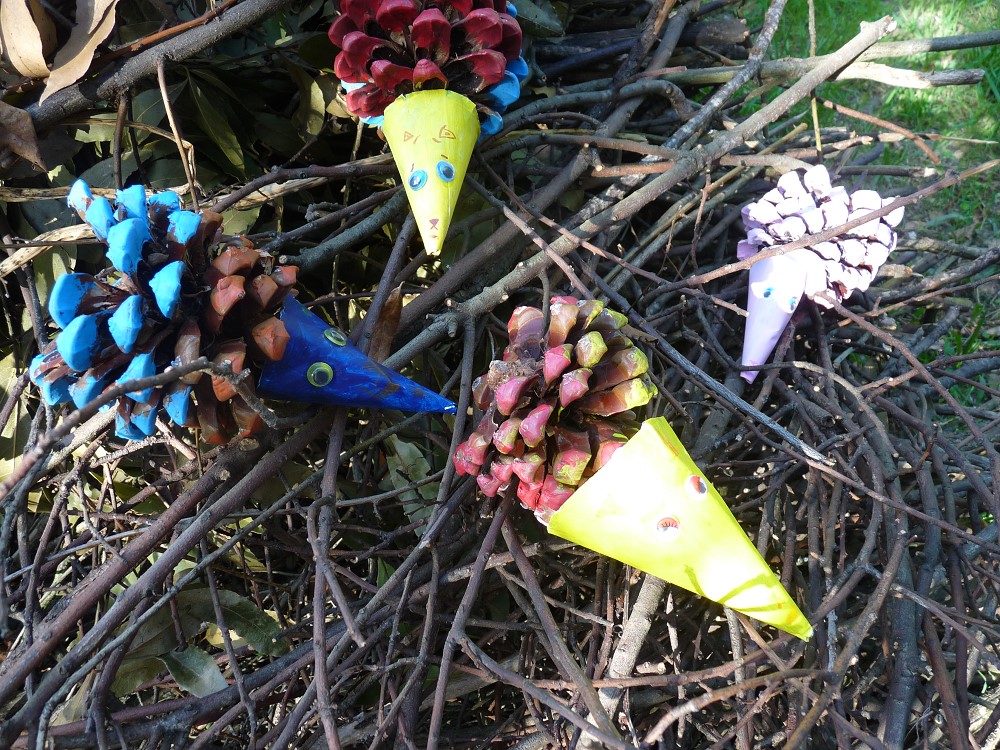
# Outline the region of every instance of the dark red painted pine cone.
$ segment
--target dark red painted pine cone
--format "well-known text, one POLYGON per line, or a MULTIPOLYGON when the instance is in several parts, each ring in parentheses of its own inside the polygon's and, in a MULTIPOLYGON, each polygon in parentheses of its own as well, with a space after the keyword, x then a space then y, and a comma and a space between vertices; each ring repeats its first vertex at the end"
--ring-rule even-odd
POLYGON ((494 110, 500 112, 517 97, 519 80, 526 76, 527 68, 521 56, 522 34, 511 6, 504 0, 340 0, 340 15, 329 28, 328 36, 338 50, 333 71, 348 88, 347 103, 351 112, 367 121, 381 117, 386 107, 399 96, 421 89, 447 88, 471 99, 488 114, 494 110), (503 81, 508 70, 515 78, 503 81))
POLYGON ((605 308, 600 302, 569 297, 553 297, 547 326, 541 309, 525 306, 516 308, 507 324, 510 343, 504 352, 474 384, 473 399, 484 415, 470 437, 458 447, 453 460, 459 474, 475 475, 483 494, 492 497, 515 481, 518 499, 543 522, 590 476, 604 465, 615 451, 638 430, 640 423, 633 409, 644 405, 656 395, 656 388, 645 374, 649 366, 645 355, 620 331, 626 317, 605 308))

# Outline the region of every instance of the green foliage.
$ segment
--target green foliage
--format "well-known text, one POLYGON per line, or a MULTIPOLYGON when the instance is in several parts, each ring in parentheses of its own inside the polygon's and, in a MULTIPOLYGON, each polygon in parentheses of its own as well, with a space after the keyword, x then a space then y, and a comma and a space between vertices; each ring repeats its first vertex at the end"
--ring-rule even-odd
MULTIPOLYGON (((193 588, 177 593, 175 607, 162 607, 145 623, 133 641, 118 673, 113 688, 116 694, 123 696, 131 694, 141 685, 167 669, 181 688, 195 695, 205 695, 225 686, 225 681, 215 664, 214 657, 197 644, 213 645, 217 648, 223 644, 216 623, 215 611, 210 590, 193 588), (178 628, 185 638, 183 643, 178 643, 178 628)), ((219 590, 218 597, 224 620, 234 637, 234 645, 247 644, 260 655, 279 656, 288 651, 288 645, 276 621, 251 601, 231 591, 219 590)))
MULTIPOLYGON (((979 352, 1000 350, 1000 306, 977 301, 967 315, 962 316, 963 324, 948 331, 943 338, 940 356, 947 357, 959 357, 979 352)), ((991 400, 990 394, 981 388, 968 384, 957 384, 951 387, 951 392, 960 403, 969 406, 978 406, 991 400)), ((989 388, 996 390, 1000 383, 996 373, 989 373, 976 376, 974 380, 989 388)))
POLYGON ((228 684, 212 657, 206 652, 194 646, 190 646, 182 650, 164 654, 158 658, 169 671, 171 675, 182 689, 198 697, 203 697, 226 688, 228 684))

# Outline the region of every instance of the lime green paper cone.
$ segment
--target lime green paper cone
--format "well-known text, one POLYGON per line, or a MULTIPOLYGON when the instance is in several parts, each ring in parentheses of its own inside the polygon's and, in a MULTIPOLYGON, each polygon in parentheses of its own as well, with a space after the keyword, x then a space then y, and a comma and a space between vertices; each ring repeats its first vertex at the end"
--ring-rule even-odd
POLYGON ((551 533, 601 553, 750 616, 808 641, 813 629, 758 552, 721 497, 690 458, 664 417, 647 420, 638 433, 552 515, 548 528, 551 533))
POLYGON ((382 129, 404 182, 404 187, 427 253, 432 256, 438 254, 445 239, 466 173, 471 154, 480 132, 479 120, 474 103, 464 96, 448 90, 427 90, 401 96, 386 108, 382 129))

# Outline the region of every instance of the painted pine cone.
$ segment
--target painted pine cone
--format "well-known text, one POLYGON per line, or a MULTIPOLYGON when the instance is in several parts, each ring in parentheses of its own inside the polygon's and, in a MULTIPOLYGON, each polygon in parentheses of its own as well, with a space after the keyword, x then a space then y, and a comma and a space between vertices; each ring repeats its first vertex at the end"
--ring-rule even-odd
MULTIPOLYGON (((49 405, 72 401, 82 408, 110 385, 153 375, 173 364, 185 364, 203 355, 218 364, 228 362, 236 373, 253 363, 280 360, 289 337, 283 323, 274 315, 296 280, 296 267, 273 266, 272 257, 253 248, 245 238, 235 237, 211 257, 221 238, 222 216, 210 211, 182 211, 178 195, 168 191, 148 197, 141 185, 117 192, 116 206, 104 197, 94 198, 86 182, 76 181, 67 200, 108 247, 106 255, 113 267, 94 276, 78 272, 60 277, 50 292, 49 312, 61 330, 54 341, 31 362, 30 376, 49 405)), ((198 372, 165 386, 130 393, 116 402, 116 435, 134 441, 154 433, 157 415, 163 412, 177 425, 199 426, 206 442, 220 444, 237 434, 246 436, 263 427, 259 417, 226 379, 198 372)))
POLYGON ((399 96, 418 90, 446 88, 468 97, 476 104, 482 119, 482 131, 487 134, 498 132, 502 124, 500 116, 520 95, 520 81, 527 77, 528 69, 521 55, 522 35, 513 6, 502 0, 340 0, 340 15, 329 29, 329 38, 339 51, 334 61, 334 72, 348 89, 347 106, 353 114, 372 124, 380 124, 384 109, 399 96))
MULTIPOLYGON (((842 186, 832 187, 826 166, 817 165, 804 172, 801 177, 798 172, 788 172, 779 179, 778 184, 758 201, 747 205, 741 210, 748 237, 738 243, 738 258, 747 259, 764 247, 791 242, 807 235, 834 228, 891 202, 872 190, 858 190, 849 194, 842 186)), ((829 290, 839 303, 857 290, 865 291, 896 245, 897 237, 894 229, 904 217, 902 207, 881 218, 872 220, 847 231, 833 240, 809 246, 802 251, 795 251, 807 269, 804 294, 826 308, 832 306, 820 293, 829 290)))
POLYGON ((553 297, 550 306, 550 319, 547 330, 542 310, 526 306, 515 308, 508 324, 509 343, 501 360, 492 361, 488 372, 476 380, 472 393, 477 407, 485 413, 477 428, 458 448, 453 460, 459 474, 475 475, 481 491, 491 498, 517 480, 517 497, 544 522, 638 430, 640 423, 632 409, 646 404, 657 392, 647 376, 648 358, 619 330, 627 319, 594 300, 580 301, 572 297, 553 297))

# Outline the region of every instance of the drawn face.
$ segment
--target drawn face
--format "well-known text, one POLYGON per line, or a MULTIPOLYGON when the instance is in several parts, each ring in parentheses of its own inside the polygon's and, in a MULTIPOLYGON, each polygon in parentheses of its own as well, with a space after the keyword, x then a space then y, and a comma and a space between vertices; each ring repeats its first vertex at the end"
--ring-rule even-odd
MULTIPOLYGON (((404 175, 406 183, 406 189, 412 204, 415 196, 430 185, 440 182, 448 185, 455 182, 457 172, 453 162, 457 136, 446 124, 442 124, 436 135, 424 135, 406 130, 403 135, 404 143, 409 143, 414 147, 421 158, 421 162, 411 161, 408 173, 404 175), (425 149, 417 147, 421 138, 429 138, 436 146, 425 149)), ((426 224, 420 227, 422 236, 432 244, 443 242, 445 228, 442 232, 443 216, 432 215, 426 218, 426 224)), ((460 190, 460 184, 453 187, 460 190)))
POLYGON ((557 510, 549 520, 549 532, 594 550, 787 631, 805 640, 811 636, 811 627, 713 486, 705 478, 664 418, 647 419, 637 435, 615 453, 610 460, 557 510))
MULTIPOLYGON (((747 307, 748 315, 746 323, 742 361, 745 366, 756 366, 766 362, 803 295, 805 286, 805 269, 791 254, 762 260, 751 266, 747 307)), ((752 382, 757 373, 748 371, 742 374, 744 378, 752 382)))
POLYGON ((401 175, 408 198, 428 255, 435 255, 439 252, 448 230, 474 144, 479 133, 479 121, 473 103, 465 97, 450 91, 437 90, 418 92, 399 98, 386 109, 383 130, 401 175))

